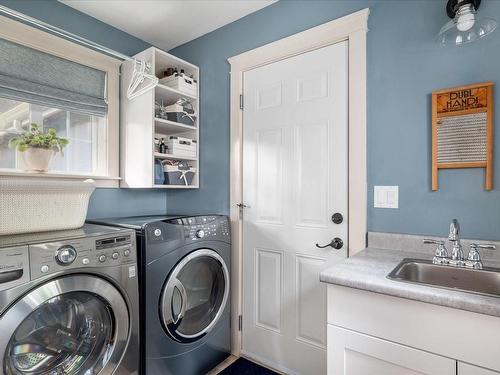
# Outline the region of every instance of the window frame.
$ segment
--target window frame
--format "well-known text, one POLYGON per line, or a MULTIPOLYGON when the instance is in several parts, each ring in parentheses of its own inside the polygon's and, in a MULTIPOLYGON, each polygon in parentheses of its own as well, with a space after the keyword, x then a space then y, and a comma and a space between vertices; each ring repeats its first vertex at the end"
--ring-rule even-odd
POLYGON ((99 139, 105 138, 105 142, 98 142, 98 155, 106 155, 106 159, 101 167, 98 175, 90 174, 73 174, 57 172, 40 173, 23 171, 17 171, 10 169, 0 169, 0 176, 13 176, 17 177, 24 176, 47 178, 57 178, 66 180, 88 178, 94 179, 98 187, 119 187, 119 83, 121 60, 109 56, 41 30, 0 15, 0 38, 17 43, 72 61, 106 72, 106 89, 108 105, 106 136, 99 139))

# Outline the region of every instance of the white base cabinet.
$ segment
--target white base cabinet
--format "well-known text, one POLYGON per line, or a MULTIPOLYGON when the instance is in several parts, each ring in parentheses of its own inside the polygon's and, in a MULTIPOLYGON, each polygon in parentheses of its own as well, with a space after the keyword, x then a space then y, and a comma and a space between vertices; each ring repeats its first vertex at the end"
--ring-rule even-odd
POLYGON ((328 375, 423 375, 456 375, 456 361, 405 346, 334 326, 328 325, 328 375))
POLYGON ((327 375, 496 375, 500 375, 500 347, 497 336, 500 331, 500 318, 379 294, 329 284, 328 289, 327 364, 327 375))

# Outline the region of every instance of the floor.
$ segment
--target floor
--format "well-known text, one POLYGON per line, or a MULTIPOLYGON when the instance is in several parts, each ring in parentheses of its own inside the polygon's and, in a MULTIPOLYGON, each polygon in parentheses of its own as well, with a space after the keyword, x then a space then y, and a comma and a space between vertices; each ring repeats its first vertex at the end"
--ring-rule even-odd
MULTIPOLYGON (((239 357, 233 356, 235 355, 230 355, 226 360, 221 363, 206 375, 217 375, 219 374, 228 367, 236 361, 239 357)), ((251 361, 253 362, 258 364, 258 365, 271 370, 280 375, 287 375, 285 374, 277 371, 255 361, 251 361)))

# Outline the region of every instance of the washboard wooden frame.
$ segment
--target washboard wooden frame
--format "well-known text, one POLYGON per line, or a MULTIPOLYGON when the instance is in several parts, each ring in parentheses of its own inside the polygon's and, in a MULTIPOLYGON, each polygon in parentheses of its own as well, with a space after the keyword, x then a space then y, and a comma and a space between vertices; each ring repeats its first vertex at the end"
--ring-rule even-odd
POLYGON ((432 191, 438 190, 438 173, 440 169, 461 168, 485 168, 485 190, 493 190, 493 135, 494 127, 493 82, 485 82, 440 90, 432 92, 432 191))

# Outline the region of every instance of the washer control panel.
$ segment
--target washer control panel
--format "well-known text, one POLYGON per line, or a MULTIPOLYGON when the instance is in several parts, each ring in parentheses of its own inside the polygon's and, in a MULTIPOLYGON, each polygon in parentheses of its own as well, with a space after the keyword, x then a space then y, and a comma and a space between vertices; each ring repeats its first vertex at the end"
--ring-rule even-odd
POLYGON ((95 237, 90 237, 66 241, 32 245, 29 246, 30 267, 31 277, 33 279, 64 270, 85 267, 100 267, 117 266, 130 263, 136 263, 136 249, 135 232, 131 231, 127 231, 121 234, 107 235, 95 237))
POLYGON ((215 240, 230 241, 230 228, 228 219, 224 216, 196 216, 192 217, 180 218, 172 220, 173 223, 185 226, 184 227, 184 233, 185 239, 189 241, 204 240, 215 240))

